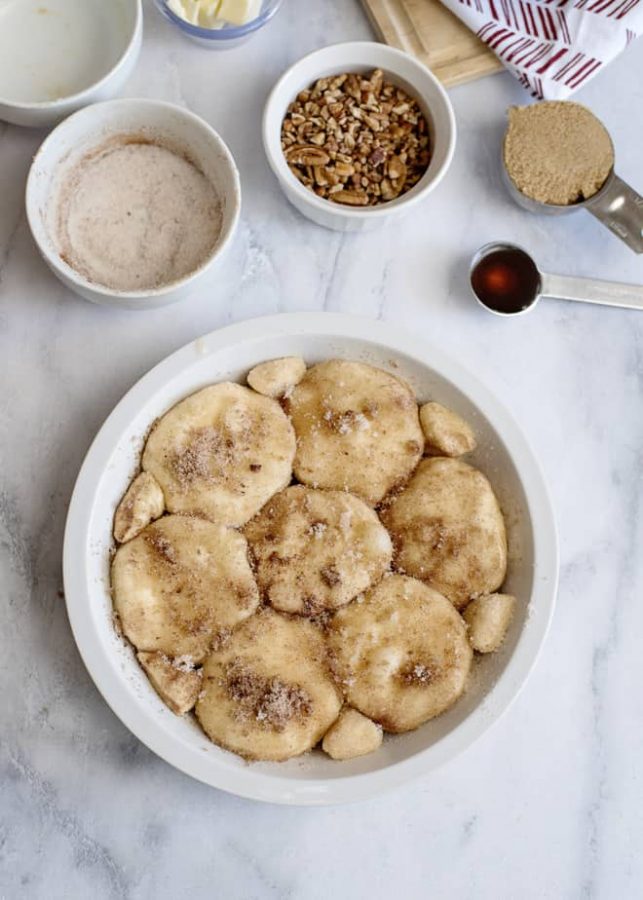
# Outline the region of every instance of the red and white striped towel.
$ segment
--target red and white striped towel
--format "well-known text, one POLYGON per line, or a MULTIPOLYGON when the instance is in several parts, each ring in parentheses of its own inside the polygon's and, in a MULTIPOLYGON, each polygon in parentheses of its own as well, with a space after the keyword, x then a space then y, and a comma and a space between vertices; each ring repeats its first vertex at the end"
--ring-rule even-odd
POLYGON ((537 99, 564 99, 593 77, 643 31, 643 0, 443 0, 444 4, 469 26, 496 54, 505 65, 537 99))

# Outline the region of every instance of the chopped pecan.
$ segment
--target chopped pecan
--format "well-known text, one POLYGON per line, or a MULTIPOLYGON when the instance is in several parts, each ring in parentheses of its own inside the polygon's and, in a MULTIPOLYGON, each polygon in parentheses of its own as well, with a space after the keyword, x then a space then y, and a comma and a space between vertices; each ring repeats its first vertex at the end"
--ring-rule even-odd
POLYGON ((288 162, 294 165, 307 166, 326 166, 330 161, 330 156, 323 150, 315 146, 296 146, 288 150, 286 154, 288 162))
POLYGON ((330 565, 320 570, 320 576, 323 582, 331 588, 340 585, 342 580, 340 573, 334 566, 330 565))
POLYGON ((390 201, 410 190, 420 179, 430 163, 431 151, 427 122, 416 100, 394 84, 387 82, 381 69, 369 74, 348 73, 322 78, 309 89, 301 92, 288 108, 282 129, 282 147, 292 173, 308 188, 323 198, 349 206, 362 207, 390 201))
POLYGON ((367 206, 369 202, 369 198, 366 191, 342 189, 332 194, 332 200, 345 205, 358 206, 367 206))
POLYGON ((398 157, 394 156, 389 160, 387 168, 389 177, 395 179, 404 178, 407 173, 407 168, 404 162, 398 157))

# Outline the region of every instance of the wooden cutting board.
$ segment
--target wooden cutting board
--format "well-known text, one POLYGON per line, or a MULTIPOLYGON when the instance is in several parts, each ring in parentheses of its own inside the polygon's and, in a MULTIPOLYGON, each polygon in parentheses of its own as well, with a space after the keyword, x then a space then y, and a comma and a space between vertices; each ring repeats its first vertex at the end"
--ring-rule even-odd
POLYGON ((426 64, 445 85, 454 85, 466 82, 500 70, 502 66, 497 57, 453 14, 437 0, 361 0, 378 34, 387 44, 406 51, 426 64))

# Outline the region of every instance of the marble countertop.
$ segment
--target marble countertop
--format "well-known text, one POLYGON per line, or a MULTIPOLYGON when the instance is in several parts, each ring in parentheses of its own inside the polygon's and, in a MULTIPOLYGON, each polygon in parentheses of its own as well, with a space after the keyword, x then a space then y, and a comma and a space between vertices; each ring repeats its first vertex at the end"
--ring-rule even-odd
MULTIPOLYGON (((480 243, 504 237, 521 242, 548 270, 643 282, 643 263, 585 213, 554 219, 532 217, 513 206, 500 186, 497 159, 506 106, 526 101, 522 88, 506 73, 450 90, 458 121, 459 141, 452 170, 430 199, 394 228, 360 236, 342 236, 310 224, 289 207, 268 169, 260 143, 260 113, 269 88, 286 66, 310 49, 372 34, 357 0, 313 0, 288 7, 252 43, 226 54, 208 54, 173 31, 146 2, 144 50, 125 93, 182 103, 215 125, 240 164, 244 198, 243 220, 215 289, 171 308, 139 314, 95 307, 71 295, 43 266, 30 239, 22 204, 26 172, 43 134, 0 124, 0 329, 1 415, 0 554, 3 594, 0 610, 0 898, 306 898, 347 897, 534 898, 639 898, 643 876, 643 602, 643 515, 641 509, 643 453, 643 315, 548 300, 532 315, 507 322, 488 315, 471 303, 466 287, 467 260, 480 243), (431 776, 367 803, 328 809, 277 808, 236 799, 192 781, 156 758, 115 718, 92 684, 77 653, 66 618, 61 577, 61 548, 66 509, 76 475, 93 435, 119 398, 150 367, 189 340, 229 322, 274 312, 326 309, 388 319, 441 345, 475 371, 514 414, 540 457, 552 493, 559 525, 562 563, 558 609, 544 652, 525 690, 507 715, 468 752, 431 776)), ((604 120, 614 136, 620 175, 642 187, 643 56, 639 42, 577 96, 604 120)))

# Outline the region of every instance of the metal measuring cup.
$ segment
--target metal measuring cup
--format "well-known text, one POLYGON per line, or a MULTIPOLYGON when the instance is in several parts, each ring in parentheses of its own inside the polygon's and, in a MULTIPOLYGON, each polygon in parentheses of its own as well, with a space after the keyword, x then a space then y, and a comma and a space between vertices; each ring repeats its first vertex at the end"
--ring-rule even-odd
POLYGON ((501 316, 521 315, 533 310, 541 298, 551 298, 630 309, 643 310, 643 286, 579 277, 563 276, 542 271, 531 256, 524 248, 509 242, 494 242, 485 245, 477 251, 471 262, 469 273, 471 290, 478 304, 488 311, 501 316), (479 265, 499 253, 505 253, 513 257, 514 264, 519 263, 523 277, 520 283, 516 285, 521 300, 514 307, 501 309, 489 303, 476 288, 474 274, 479 265))
POLYGON ((540 202, 528 197, 520 191, 512 181, 506 168, 503 149, 501 156, 503 181, 514 201, 524 209, 537 214, 558 215, 574 212, 582 208, 589 212, 633 250, 637 253, 643 253, 643 197, 620 178, 612 169, 606 181, 596 194, 589 198, 564 206, 540 202))

